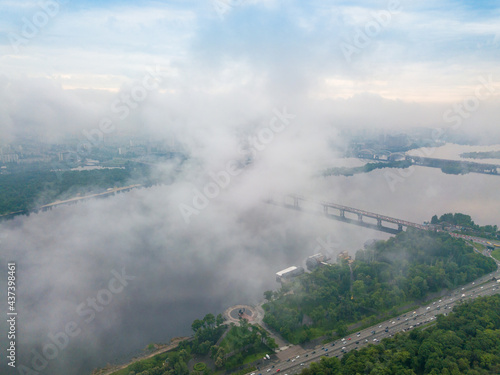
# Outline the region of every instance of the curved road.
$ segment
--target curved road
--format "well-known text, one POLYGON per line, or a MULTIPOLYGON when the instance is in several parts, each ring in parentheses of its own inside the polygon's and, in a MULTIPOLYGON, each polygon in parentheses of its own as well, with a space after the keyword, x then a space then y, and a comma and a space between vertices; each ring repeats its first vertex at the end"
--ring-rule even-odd
POLYGON ((271 361, 264 367, 252 374, 261 374, 265 375, 280 372, 287 375, 300 373, 304 367, 308 366, 312 362, 317 362, 322 356, 334 356, 341 358, 344 352, 371 344, 375 344, 384 338, 391 337, 398 332, 405 332, 422 325, 432 323, 438 314, 447 314, 457 302, 481 296, 489 296, 500 292, 500 282, 491 280, 494 276, 500 280, 500 269, 453 291, 445 297, 423 306, 415 310, 370 327, 342 339, 307 351, 303 354, 283 361, 271 361))

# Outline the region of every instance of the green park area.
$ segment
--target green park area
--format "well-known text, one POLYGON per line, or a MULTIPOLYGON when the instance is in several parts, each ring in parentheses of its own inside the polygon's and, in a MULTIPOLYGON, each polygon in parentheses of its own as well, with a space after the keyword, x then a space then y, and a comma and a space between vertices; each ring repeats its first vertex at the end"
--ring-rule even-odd
POLYGON ((122 370, 116 371, 111 375, 205 375, 231 373, 245 373, 256 367, 252 364, 260 360, 267 354, 272 354, 276 346, 275 342, 261 326, 249 324, 246 320, 240 320, 239 325, 233 323, 225 325, 222 315, 207 314, 204 318, 195 320, 192 325, 194 335, 191 339, 180 342, 176 349, 168 352, 159 354, 150 358, 137 361, 122 370))
POLYGON ((354 261, 350 266, 347 262, 322 267, 311 273, 305 274, 286 284, 277 292, 265 295, 272 299, 263 306, 265 313, 264 322, 292 343, 304 343, 318 337, 329 339, 345 335, 349 326, 356 323, 366 326, 377 323, 381 316, 394 315, 406 307, 419 304, 433 294, 446 289, 453 289, 495 270, 497 266, 493 260, 477 253, 461 239, 456 239, 443 232, 427 232, 409 228, 407 232, 402 232, 387 241, 380 241, 368 248, 357 252, 354 261))
POLYGON ((500 261, 500 249, 496 248, 498 249, 493 250, 491 254, 493 257, 499 261, 500 261))
POLYGON ((30 210, 43 205, 51 203, 57 200, 62 200, 106 191, 107 188, 121 187, 133 184, 142 184, 146 186, 157 182, 152 176, 150 167, 144 165, 127 162, 122 168, 75 171, 39 171, 23 172, 0 175, 0 185, 3 191, 0 197, 0 215, 14 212, 30 210))

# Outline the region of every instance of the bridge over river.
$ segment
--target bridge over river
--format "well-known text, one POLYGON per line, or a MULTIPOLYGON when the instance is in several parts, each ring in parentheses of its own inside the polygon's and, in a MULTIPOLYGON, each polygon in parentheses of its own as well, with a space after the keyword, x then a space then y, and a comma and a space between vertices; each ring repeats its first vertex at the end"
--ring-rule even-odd
POLYGON ((398 233, 409 227, 427 230, 432 229, 425 225, 411 222, 367 211, 330 202, 322 201, 314 201, 306 199, 304 196, 293 194, 289 195, 272 195, 266 201, 266 203, 273 204, 287 208, 324 216, 328 218, 361 226, 393 234, 398 233))

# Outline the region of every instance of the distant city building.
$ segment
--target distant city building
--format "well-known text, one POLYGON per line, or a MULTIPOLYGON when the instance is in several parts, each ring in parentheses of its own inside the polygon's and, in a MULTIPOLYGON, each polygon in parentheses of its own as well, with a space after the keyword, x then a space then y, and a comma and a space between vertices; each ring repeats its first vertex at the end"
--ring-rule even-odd
POLYGON ((321 264, 325 264, 328 259, 326 256, 321 253, 319 253, 308 257, 306 261, 306 265, 307 269, 311 271, 315 269, 321 265, 321 264))
POLYGON ((16 154, 2 154, 4 155, 0 155, 0 162, 5 163, 19 163, 19 156, 16 154))
POLYGON ((292 266, 276 273, 276 280, 277 282, 281 282, 286 281, 303 273, 304 273, 304 271, 303 267, 300 267, 292 266))
POLYGON ((69 161, 73 159, 74 160, 76 159, 74 153, 72 153, 67 151, 65 152, 60 152, 58 155, 59 162, 60 161, 69 161))

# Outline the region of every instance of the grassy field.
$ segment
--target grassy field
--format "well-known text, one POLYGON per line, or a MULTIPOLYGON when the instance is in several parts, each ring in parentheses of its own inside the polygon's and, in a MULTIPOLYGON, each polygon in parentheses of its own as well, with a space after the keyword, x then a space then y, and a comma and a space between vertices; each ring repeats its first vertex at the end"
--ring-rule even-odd
POLYGON ((500 249, 496 249, 492 251, 491 255, 496 259, 499 261, 500 261, 500 249))
POLYGON ((475 243, 471 241, 468 242, 470 243, 477 249, 482 252, 483 250, 484 252, 485 246, 479 243, 475 243))

